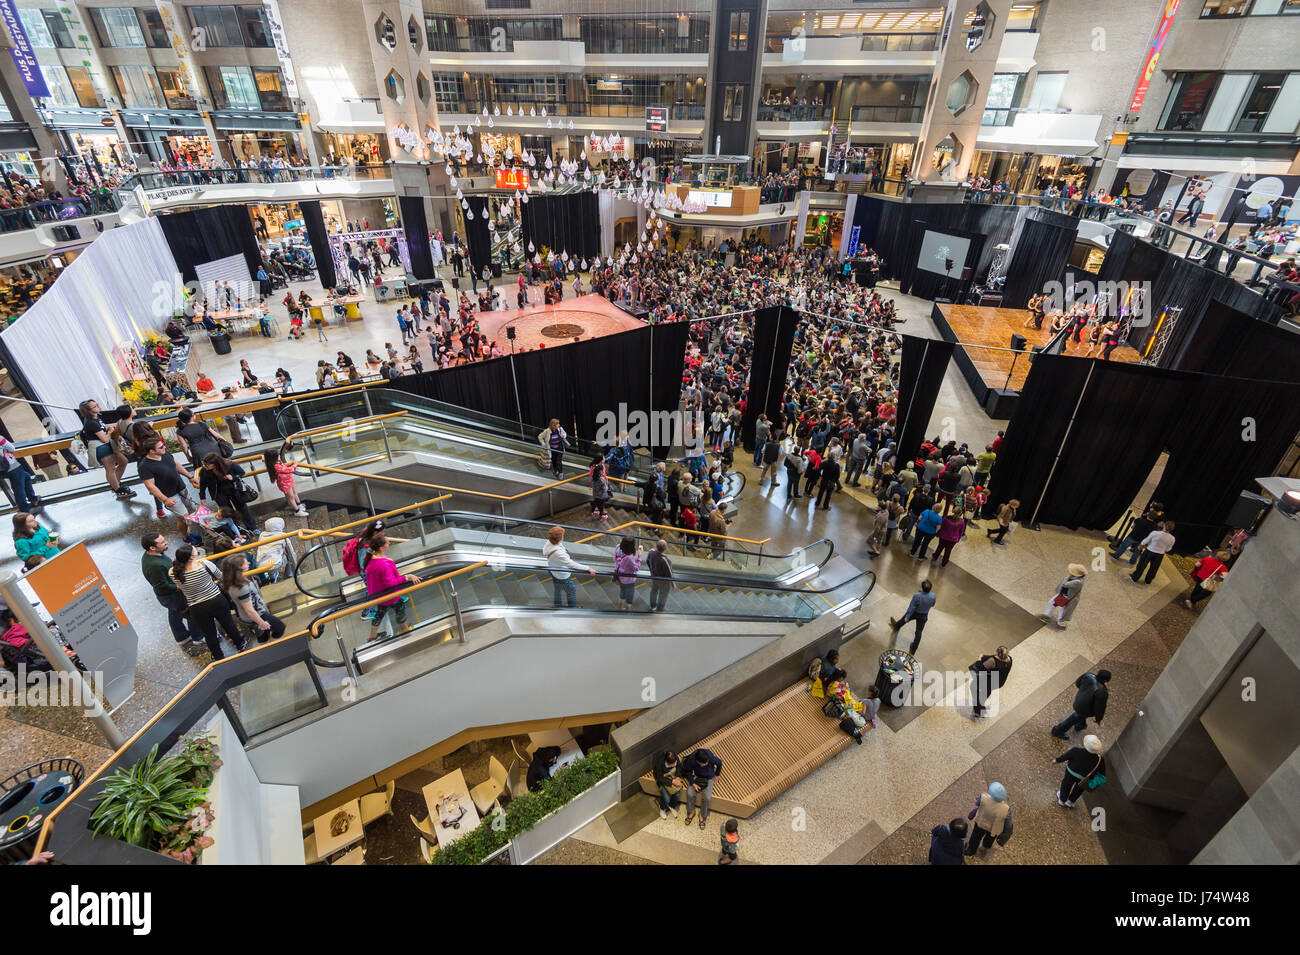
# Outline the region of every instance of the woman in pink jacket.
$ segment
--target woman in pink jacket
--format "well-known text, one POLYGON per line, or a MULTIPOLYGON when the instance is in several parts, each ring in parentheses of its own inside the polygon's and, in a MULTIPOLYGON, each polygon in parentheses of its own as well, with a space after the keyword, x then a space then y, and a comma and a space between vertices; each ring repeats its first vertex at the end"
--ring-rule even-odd
POLYGON ((618 610, 632 610, 637 577, 643 558, 643 548, 630 537, 624 537, 614 553, 615 568, 613 578, 619 586, 618 610))
MULTIPOLYGON (((395 562, 386 555, 389 541, 381 532, 372 537, 369 546, 371 556, 365 567, 366 590, 368 595, 373 596, 392 589, 404 583, 415 584, 420 582, 420 577, 413 575, 403 575, 398 572, 395 562)), ((371 622, 370 634, 367 642, 376 641, 381 623, 391 613, 395 613, 396 619, 394 635, 411 629, 404 626, 406 618, 406 596, 390 598, 376 606, 375 615, 371 622)))
POLYGON ((952 550, 964 535, 966 522, 960 515, 949 514, 944 516, 937 535, 938 539, 936 550, 931 559, 932 563, 942 555, 940 566, 947 566, 952 550))

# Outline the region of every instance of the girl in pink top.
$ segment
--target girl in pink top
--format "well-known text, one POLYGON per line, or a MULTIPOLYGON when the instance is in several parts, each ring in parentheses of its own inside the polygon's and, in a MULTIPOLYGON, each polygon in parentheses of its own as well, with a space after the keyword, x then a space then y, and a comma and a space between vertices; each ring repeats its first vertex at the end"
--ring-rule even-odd
MULTIPOLYGON (((268 451, 263 454, 265 467, 268 476, 273 477, 277 486, 285 496, 287 504, 295 510, 296 516, 307 517, 307 512, 305 506, 296 493, 295 480, 296 466, 293 462, 282 459, 280 451, 268 451)), ((290 445, 286 444, 283 450, 287 451, 290 445)))
MULTIPOLYGON (((400 574, 394 561, 387 557, 388 540, 384 534, 375 534, 370 543, 371 556, 365 567, 366 592, 372 596, 394 588, 404 583, 414 584, 420 582, 419 576, 400 574)), ((387 599, 375 607, 375 615, 372 620, 368 642, 376 641, 381 623, 391 613, 395 613, 396 619, 394 637, 411 629, 404 626, 406 617, 406 597, 400 596, 387 599)))

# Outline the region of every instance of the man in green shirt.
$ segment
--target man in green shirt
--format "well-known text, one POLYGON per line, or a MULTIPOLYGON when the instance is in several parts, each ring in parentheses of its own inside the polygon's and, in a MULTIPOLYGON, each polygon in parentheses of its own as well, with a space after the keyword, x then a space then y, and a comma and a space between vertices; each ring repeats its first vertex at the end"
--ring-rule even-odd
POLYGON ((185 613, 187 606, 184 598, 170 574, 172 561, 166 554, 168 542, 163 534, 146 534, 140 539, 144 553, 140 562, 143 575, 153 588, 156 599, 167 611, 169 624, 176 643, 193 656, 206 652, 206 647, 202 639, 194 640, 185 613))
POLYGON ((987 445, 984 452, 975 456, 976 472, 975 483, 983 487, 987 487, 989 476, 996 457, 991 445, 987 445))

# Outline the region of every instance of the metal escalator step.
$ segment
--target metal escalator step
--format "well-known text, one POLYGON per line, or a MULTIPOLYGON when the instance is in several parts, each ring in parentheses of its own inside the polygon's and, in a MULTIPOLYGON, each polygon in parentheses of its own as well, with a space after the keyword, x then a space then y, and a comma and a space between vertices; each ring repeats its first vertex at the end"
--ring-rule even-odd
POLYGON ((496 580, 494 585, 501 595, 503 602, 508 605, 521 606, 527 606, 533 602, 525 587, 508 574, 505 578, 496 580))

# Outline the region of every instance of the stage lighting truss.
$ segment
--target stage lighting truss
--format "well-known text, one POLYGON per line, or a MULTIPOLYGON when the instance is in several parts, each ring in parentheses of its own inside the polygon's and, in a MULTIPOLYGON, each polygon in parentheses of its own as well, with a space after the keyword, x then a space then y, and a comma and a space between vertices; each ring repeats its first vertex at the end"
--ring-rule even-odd
MULTIPOLYGON (((1149 365, 1158 366, 1183 310, 1180 306, 1166 306, 1161 312, 1156 322, 1156 326, 1143 354, 1142 362, 1149 365)), ((1131 312, 1127 320, 1131 328, 1131 312)))

